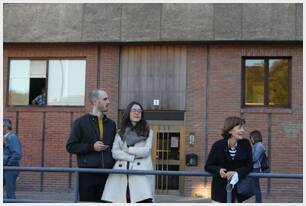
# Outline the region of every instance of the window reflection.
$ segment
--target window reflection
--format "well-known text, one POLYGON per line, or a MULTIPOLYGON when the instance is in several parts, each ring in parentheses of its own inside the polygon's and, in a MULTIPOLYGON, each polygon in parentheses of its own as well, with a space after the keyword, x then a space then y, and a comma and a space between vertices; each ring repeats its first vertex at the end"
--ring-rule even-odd
POLYGON ((48 105, 84 105, 85 96, 84 98, 85 90, 85 60, 49 60, 48 77, 48 105))
POLYGON ((272 59, 274 60, 269 60, 269 105, 288 105, 289 79, 288 60, 280 59, 272 59))
MULTIPOLYGON (((85 95, 85 82, 86 60, 10 60, 9 83, 9 92, 8 105, 30 105, 37 106, 37 103, 33 102, 34 99, 40 95, 43 89, 47 88, 47 105, 75 106, 84 105, 85 95), (48 74, 47 71, 47 64, 48 66, 48 74)), ((38 106, 46 106, 44 104, 38 106)))
POLYGON ((251 106, 265 105, 266 106, 290 106, 289 97, 290 97, 289 90, 290 86, 289 73, 289 58, 273 58, 264 57, 256 59, 245 59, 245 83, 245 99, 244 105, 251 106))
POLYGON ((29 99, 29 94, 30 74, 30 60, 11 60, 10 63, 10 68, 9 89, 9 105, 28 105, 29 99))
POLYGON ((246 100, 245 104, 248 105, 263 105, 264 103, 264 60, 256 59, 257 60, 254 59, 250 60, 246 60, 245 63, 245 68, 246 66, 245 73, 245 94, 246 100))

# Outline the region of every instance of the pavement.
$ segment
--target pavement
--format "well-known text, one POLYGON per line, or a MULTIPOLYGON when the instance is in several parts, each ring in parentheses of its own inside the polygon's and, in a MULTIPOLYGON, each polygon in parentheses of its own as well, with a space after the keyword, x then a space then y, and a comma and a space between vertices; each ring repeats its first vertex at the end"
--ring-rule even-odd
MULTIPOLYGON (((68 202, 68 201, 73 202, 74 198, 74 193, 68 192, 37 192, 17 191, 16 194, 17 199, 38 200, 48 200, 68 202)), ((155 198, 155 202, 158 203, 211 203, 211 198, 187 197, 175 195, 156 195, 155 198)), ((303 197, 280 197, 266 196, 268 197, 263 197, 263 202, 266 203, 302 203, 303 201, 303 197)), ((252 197, 245 202, 249 203, 253 203, 255 202, 254 197, 252 197)), ((5 193, 4 196, 5 198, 5 193)))

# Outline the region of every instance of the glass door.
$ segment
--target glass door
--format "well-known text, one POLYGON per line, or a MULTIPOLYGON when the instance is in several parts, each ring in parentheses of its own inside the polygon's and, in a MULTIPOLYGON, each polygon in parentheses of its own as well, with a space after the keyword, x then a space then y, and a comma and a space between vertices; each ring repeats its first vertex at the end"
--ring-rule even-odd
MULTIPOLYGON (((157 124, 151 125, 151 128, 153 128, 154 134, 154 143, 152 153, 153 162, 156 170, 175 171, 184 171, 184 136, 184 127, 174 122, 171 124, 168 120, 168 124, 164 122, 157 124)), ((178 195, 183 193, 183 177, 175 176, 156 176, 155 181, 156 194, 176 194, 178 195)))

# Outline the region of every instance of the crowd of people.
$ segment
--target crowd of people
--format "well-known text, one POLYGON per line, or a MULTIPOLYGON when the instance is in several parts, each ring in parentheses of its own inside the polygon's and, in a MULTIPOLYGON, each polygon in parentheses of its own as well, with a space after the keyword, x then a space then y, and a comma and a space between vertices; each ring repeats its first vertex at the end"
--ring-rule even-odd
MULTIPOLYGON (((78 167, 85 168, 97 168, 139 170, 153 170, 151 154, 153 137, 153 133, 148 123, 144 118, 144 110, 141 104, 133 101, 126 108, 120 122, 120 126, 118 130, 114 121, 106 116, 110 102, 108 95, 104 90, 96 89, 90 93, 90 101, 92 105, 92 111, 75 120, 72 125, 71 130, 66 146, 66 150, 72 154, 76 154, 77 158, 78 167)), ((242 202, 249 198, 240 194, 237 189, 237 182, 247 177, 250 172, 261 172, 261 167, 260 163, 265 150, 262 141, 262 136, 259 130, 252 131, 249 136, 249 140, 245 138, 245 119, 238 117, 232 116, 225 119, 220 140, 218 140, 213 144, 205 165, 205 170, 213 174, 211 189, 211 198, 212 202, 227 202, 226 187, 228 182, 233 182, 232 201, 242 202)), ((79 198, 81 202, 105 202, 150 203, 154 202, 155 180, 154 175, 116 174, 92 173, 80 173, 79 178, 79 198)), ((19 166, 22 154, 20 141, 18 137, 12 130, 12 122, 8 119, 3 119, 3 134, 4 138, 3 147, 3 166, 19 166)), ((4 184, 6 188, 7 198, 16 198, 15 194, 16 188, 16 181, 19 171, 14 171, 4 170, 4 184)), ((259 178, 254 177, 254 193, 256 197, 256 202, 262 202, 260 187, 259 182, 259 178)), ((32 103, 39 103, 39 98, 32 103)))

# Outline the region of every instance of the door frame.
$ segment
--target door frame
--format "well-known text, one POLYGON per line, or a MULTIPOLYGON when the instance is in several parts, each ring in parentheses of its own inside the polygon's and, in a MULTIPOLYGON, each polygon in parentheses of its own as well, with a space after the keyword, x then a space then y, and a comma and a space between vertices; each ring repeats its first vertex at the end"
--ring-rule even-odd
MULTIPOLYGON (((168 120, 167 121, 161 120, 148 120, 150 127, 153 131, 153 141, 151 154, 152 156, 153 167, 156 168, 157 160, 156 161, 157 155, 157 134, 159 130, 159 126, 169 126, 174 128, 173 131, 176 131, 180 133, 180 142, 179 149, 180 147, 179 154, 179 170, 184 172, 185 168, 185 141, 186 137, 185 130, 184 121, 180 121, 168 120)), ((179 176, 179 187, 178 191, 180 195, 184 194, 184 176, 179 176)), ((170 132, 173 130, 171 129, 168 131, 170 132)), ((170 193, 171 195, 171 189, 170 191, 169 189, 170 193)))

